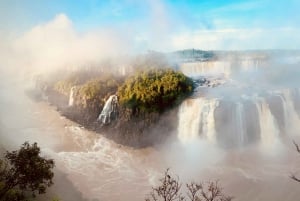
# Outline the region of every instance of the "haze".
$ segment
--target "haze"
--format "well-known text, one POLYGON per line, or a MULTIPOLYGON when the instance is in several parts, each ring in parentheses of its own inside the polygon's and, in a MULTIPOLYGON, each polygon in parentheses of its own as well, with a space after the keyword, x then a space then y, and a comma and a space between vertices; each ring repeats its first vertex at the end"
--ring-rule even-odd
MULTIPOLYGON (((15 149, 25 141, 38 142, 45 156, 53 158, 56 163, 54 187, 50 188, 50 193, 39 199, 50 200, 55 195, 64 200, 143 200, 145 196, 157 182, 164 170, 168 167, 184 181, 220 180, 228 194, 235 196, 236 200, 293 201, 300 197, 299 184, 289 178, 290 173, 299 172, 300 162, 291 140, 300 141, 299 135, 300 111, 300 86, 299 82, 300 48, 300 2, 296 0, 279 1, 265 0, 230 0, 226 1, 208 0, 197 1, 189 0, 120 0, 81 0, 25 1, 7 0, 0 3, 0 148, 15 149), (39 74, 48 75, 54 71, 67 72, 81 67, 100 66, 104 62, 112 62, 114 69, 124 65, 124 73, 132 60, 150 53, 166 54, 170 65, 178 61, 170 55, 178 50, 195 50, 213 51, 218 57, 213 59, 182 62, 175 65, 177 69, 192 77, 207 76, 217 87, 206 86, 197 88, 192 96, 179 105, 177 109, 165 114, 163 118, 175 122, 176 128, 167 142, 156 146, 139 149, 121 145, 107 139, 101 134, 86 130, 80 125, 64 117, 58 112, 56 107, 44 101, 34 101, 27 96, 26 91, 33 88, 35 79, 39 74), (267 54, 267 59, 259 57, 267 54)), ((163 125, 159 124, 151 131, 161 133, 163 125)))

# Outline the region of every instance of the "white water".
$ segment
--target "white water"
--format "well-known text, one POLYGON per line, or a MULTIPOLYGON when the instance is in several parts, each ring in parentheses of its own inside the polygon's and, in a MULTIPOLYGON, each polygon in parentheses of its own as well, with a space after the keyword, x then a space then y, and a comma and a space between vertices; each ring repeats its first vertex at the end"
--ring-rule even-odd
POLYGON ((69 98, 69 103, 68 104, 69 106, 73 106, 74 104, 74 95, 76 88, 76 86, 72 86, 74 87, 71 87, 69 98))
POLYGON ((202 116, 202 134, 204 134, 210 142, 215 142, 216 140, 215 120, 214 113, 215 110, 218 106, 218 102, 216 99, 212 99, 214 100, 206 101, 205 106, 203 109, 202 116))
POLYGON ((238 137, 238 143, 241 147, 242 146, 245 144, 245 126, 244 114, 245 116, 244 108, 242 103, 238 102, 236 105, 236 114, 235 112, 236 120, 236 129, 237 127, 236 133, 238 134, 237 139, 238 137))
POLYGON ((178 136, 180 140, 184 143, 190 142, 198 138, 201 136, 208 139, 209 141, 214 142, 216 139, 215 123, 214 112, 218 105, 218 101, 214 99, 212 100, 208 100, 203 98, 198 98, 196 99, 189 99, 183 102, 180 107, 178 116, 179 120, 178 127, 178 136))
POLYGON ((274 117, 271 112, 269 106, 263 98, 258 98, 255 102, 259 116, 259 124, 260 128, 261 142, 263 145, 264 146, 270 146, 275 144, 275 143, 278 139, 279 132, 278 127, 274 118, 274 117))
MULTIPOLYGON (((216 127, 216 118, 214 114, 215 110, 219 105, 218 101, 214 98, 195 97, 194 99, 188 99, 181 104, 178 114, 179 121, 178 126, 178 139, 184 143, 200 138, 204 138, 211 142, 217 142, 217 136, 223 133, 216 133, 216 130, 222 131, 224 126, 228 129, 231 129, 226 131, 237 144, 240 148, 246 145, 250 137, 254 142, 258 142, 267 147, 271 146, 278 142, 279 138, 279 125, 277 125, 277 121, 271 111, 269 105, 265 99, 254 94, 252 97, 243 98, 243 95, 240 100, 230 100, 235 102, 234 112, 230 113, 225 113, 225 119, 229 119, 233 118, 233 121, 227 121, 225 126, 223 122, 217 122, 218 129, 216 127), (257 111, 257 115, 248 116, 248 119, 252 118, 251 122, 257 122, 255 127, 259 128, 259 135, 250 132, 255 132, 255 129, 248 132, 246 128, 250 126, 246 120, 249 110, 248 112, 244 105, 246 99, 253 102, 257 111), (229 123, 233 125, 227 125, 229 123)), ((295 135, 297 131, 299 131, 300 120, 294 106, 293 100, 291 96, 290 90, 285 90, 280 93, 281 95, 283 106, 283 113, 277 118, 284 117, 285 121, 285 126, 287 133, 295 135)), ((273 94, 274 97, 277 96, 273 94)))
POLYGON ((182 103, 179 109, 179 114, 178 119, 179 117, 178 130, 178 138, 184 143, 197 139, 199 135, 199 131, 201 115, 203 104, 203 100, 201 99, 188 99, 182 103))
POLYGON ((159 174, 155 165, 158 161, 154 157, 155 153, 149 153, 146 149, 142 156, 140 155, 143 151, 139 153, 125 147, 119 146, 103 137, 95 137, 94 134, 75 126, 70 126, 65 128, 70 131, 75 142, 79 146, 79 150, 73 151, 49 152, 49 153, 57 162, 59 167, 61 168, 69 174, 71 180, 77 188, 82 189, 85 197, 106 200, 119 200, 123 199, 128 200, 134 200, 139 196, 142 200, 142 196, 148 193, 148 190, 151 185, 155 185, 155 182, 159 174), (113 191, 117 188, 118 192, 113 191))
POLYGON ((102 111, 99 116, 98 119, 99 120, 104 124, 110 123, 111 121, 111 117, 112 119, 114 114, 115 115, 117 108, 116 109, 118 102, 118 97, 115 95, 111 95, 107 101, 106 102, 102 110, 102 111))
POLYGON ((296 112, 294 104, 291 95, 292 97, 291 91, 287 89, 284 89, 279 96, 281 98, 284 110, 284 114, 283 114, 285 122, 285 130, 287 134, 294 135, 298 133, 299 131, 300 120, 298 115, 296 112))

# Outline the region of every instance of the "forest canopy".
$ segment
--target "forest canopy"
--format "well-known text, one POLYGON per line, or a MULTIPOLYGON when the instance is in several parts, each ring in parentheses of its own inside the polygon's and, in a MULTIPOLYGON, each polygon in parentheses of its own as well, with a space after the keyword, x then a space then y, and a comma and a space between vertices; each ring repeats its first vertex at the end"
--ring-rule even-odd
POLYGON ((176 105, 185 97, 191 93, 193 89, 193 83, 191 79, 187 77, 182 73, 171 69, 152 69, 139 72, 136 75, 132 76, 125 80, 124 84, 119 87, 117 94, 119 98, 121 104, 131 109, 146 112, 162 112, 166 109, 176 105))

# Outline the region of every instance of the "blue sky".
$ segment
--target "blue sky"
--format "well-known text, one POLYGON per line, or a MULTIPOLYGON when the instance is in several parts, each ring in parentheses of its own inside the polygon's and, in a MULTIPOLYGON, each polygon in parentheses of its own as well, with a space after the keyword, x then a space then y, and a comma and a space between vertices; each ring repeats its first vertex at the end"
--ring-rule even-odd
POLYGON ((300 22, 300 2, 296 0, 207 0, 144 0, 50 0, 1 0, 0 5, 0 32, 18 37, 36 26, 51 22, 58 14, 63 14, 70 20, 75 31, 79 33, 84 33, 101 29, 112 28, 124 33, 128 32, 139 47, 145 46, 144 49, 152 49, 165 50, 187 48, 218 49, 269 49, 274 48, 297 49, 300 44, 299 28, 300 22), (240 44, 234 41, 234 34, 240 44), (266 42, 269 38, 272 41, 266 42))

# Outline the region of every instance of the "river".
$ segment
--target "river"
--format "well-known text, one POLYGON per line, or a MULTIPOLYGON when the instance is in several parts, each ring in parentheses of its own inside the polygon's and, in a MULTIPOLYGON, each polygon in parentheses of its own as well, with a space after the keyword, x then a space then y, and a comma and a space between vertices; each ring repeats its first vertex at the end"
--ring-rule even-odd
POLYGON ((167 144, 157 147, 152 147, 141 149, 135 149, 116 144, 96 133, 88 131, 79 125, 61 116, 54 106, 50 105, 46 102, 36 102, 26 96, 24 82, 13 79, 8 80, 2 79, 0 87, 0 112, 1 138, 0 145, 8 149, 17 149, 24 141, 37 142, 41 148, 43 155, 54 159, 56 164, 55 171, 54 185, 46 197, 40 197, 41 200, 47 200, 56 195, 62 200, 99 200, 103 201, 114 200, 132 201, 143 200, 153 185, 157 184, 160 177, 166 168, 171 168, 171 172, 178 175, 182 182, 197 181, 219 180, 226 194, 234 196, 236 200, 251 201, 255 200, 290 201, 297 200, 300 196, 300 184, 290 179, 289 174, 300 172, 300 159, 289 137, 266 149, 258 144, 232 148, 221 148, 214 142, 196 138, 190 142, 182 142, 175 137, 169 140, 167 144))

